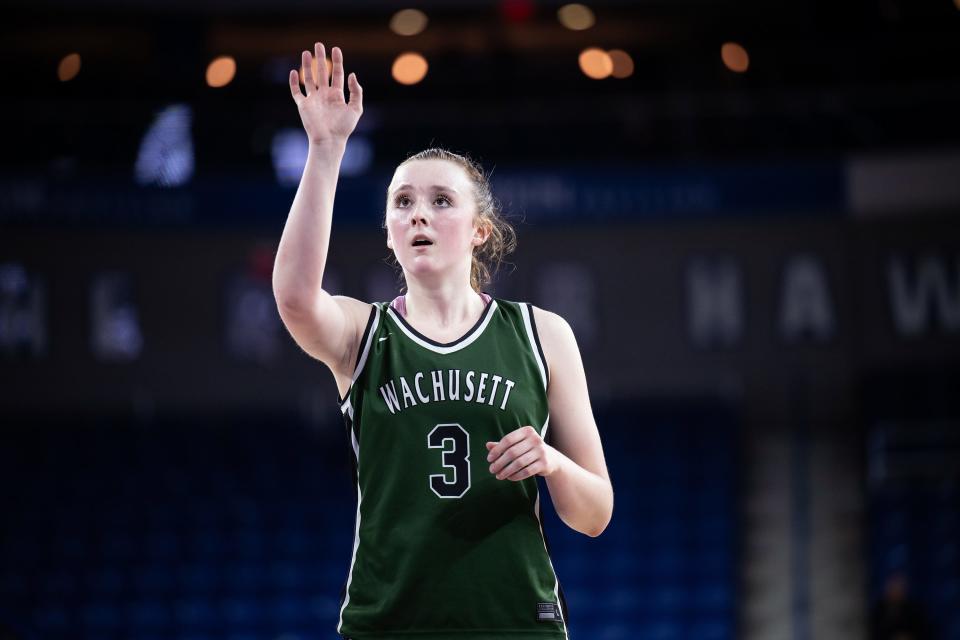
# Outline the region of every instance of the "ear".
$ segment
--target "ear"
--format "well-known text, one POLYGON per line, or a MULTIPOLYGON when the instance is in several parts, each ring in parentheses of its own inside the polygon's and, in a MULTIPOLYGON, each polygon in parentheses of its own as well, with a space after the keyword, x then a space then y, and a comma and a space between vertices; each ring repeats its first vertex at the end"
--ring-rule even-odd
POLYGON ((386 243, 388 248, 392 250, 393 249, 392 238, 389 229, 387 230, 386 243))
POLYGON ((482 221, 476 228, 472 241, 474 246, 480 246, 488 239, 492 231, 491 224, 487 221, 482 221))

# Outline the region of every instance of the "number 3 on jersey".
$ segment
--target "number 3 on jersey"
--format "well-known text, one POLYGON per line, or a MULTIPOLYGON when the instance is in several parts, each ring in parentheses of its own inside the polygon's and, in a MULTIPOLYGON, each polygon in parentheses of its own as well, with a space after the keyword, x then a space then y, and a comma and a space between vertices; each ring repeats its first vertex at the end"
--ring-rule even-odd
POLYGON ((469 434, 458 424, 437 424, 427 436, 428 447, 432 449, 442 449, 442 466, 446 469, 452 469, 452 480, 448 480, 447 473, 429 475, 429 484, 432 491, 440 498, 460 498, 470 489, 469 434))

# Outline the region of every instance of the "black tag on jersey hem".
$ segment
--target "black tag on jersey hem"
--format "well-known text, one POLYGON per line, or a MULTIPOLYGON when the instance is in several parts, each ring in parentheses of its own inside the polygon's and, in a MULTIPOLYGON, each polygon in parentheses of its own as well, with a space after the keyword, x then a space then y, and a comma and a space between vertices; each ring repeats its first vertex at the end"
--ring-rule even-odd
POLYGON ((562 622, 562 617, 556 603, 546 602, 537 602, 537 621, 542 622, 562 622))

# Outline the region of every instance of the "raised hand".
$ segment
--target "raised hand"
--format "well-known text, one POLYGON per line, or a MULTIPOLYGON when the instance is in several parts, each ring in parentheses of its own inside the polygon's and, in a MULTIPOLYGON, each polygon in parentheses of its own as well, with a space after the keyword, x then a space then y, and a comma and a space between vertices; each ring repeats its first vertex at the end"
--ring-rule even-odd
POLYGON ((314 77, 311 52, 303 50, 302 59, 306 97, 301 91, 298 71, 294 69, 289 73, 289 82, 292 95, 298 107, 302 122, 311 144, 344 143, 354 129, 362 112, 362 89, 357 80, 355 73, 350 73, 348 78, 349 90, 349 102, 345 101, 343 57, 339 47, 333 47, 331 53, 332 63, 329 84, 324 44, 316 42, 314 50, 318 63, 318 78, 314 77))

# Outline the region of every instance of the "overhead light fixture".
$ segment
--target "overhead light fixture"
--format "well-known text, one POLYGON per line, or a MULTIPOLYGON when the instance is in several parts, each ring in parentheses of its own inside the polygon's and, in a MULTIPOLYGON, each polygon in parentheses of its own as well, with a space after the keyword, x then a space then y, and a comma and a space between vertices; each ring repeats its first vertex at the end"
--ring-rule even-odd
POLYGON ((398 35, 405 36, 411 36, 416 35, 424 31, 428 23, 428 19, 425 13, 417 9, 405 9, 397 12, 392 16, 389 25, 391 30, 398 35))
POLYGON ((745 73, 749 67, 749 55, 743 46, 734 42, 727 42, 722 45, 721 50, 721 57, 724 64, 729 70, 738 73, 745 73))
POLYGON ((237 66, 234 58, 230 56, 219 56, 209 63, 206 72, 206 81, 208 85, 213 88, 219 88, 227 85, 234 79, 236 72, 237 66))
POLYGON ((418 83, 423 80, 428 70, 429 66, 426 60, 421 54, 414 52, 408 52, 400 55, 396 58, 392 66, 392 75, 395 80, 402 84, 411 85, 418 83))
POLYGON ((595 16, 592 10, 583 4, 575 3, 563 5, 557 12, 558 19, 563 26, 571 30, 578 31, 589 29, 595 25, 595 16))
POLYGON ((589 77, 593 79, 603 79, 608 77, 612 74, 614 67, 610 54, 600 48, 592 47, 582 51, 579 56, 579 65, 582 72, 589 77))
POLYGON ((58 79, 62 82, 70 81, 77 76, 81 68, 81 56, 77 53, 70 53, 62 58, 58 65, 57 73, 58 79))
POLYGON ((632 75, 634 71, 634 63, 631 56, 625 51, 619 49, 615 49, 608 52, 613 65, 613 69, 611 74, 614 78, 623 79, 632 75))

